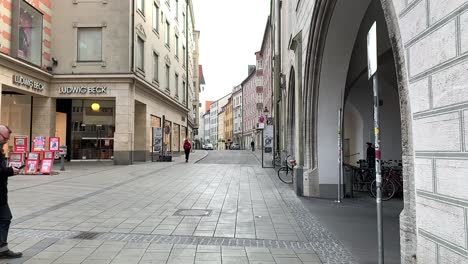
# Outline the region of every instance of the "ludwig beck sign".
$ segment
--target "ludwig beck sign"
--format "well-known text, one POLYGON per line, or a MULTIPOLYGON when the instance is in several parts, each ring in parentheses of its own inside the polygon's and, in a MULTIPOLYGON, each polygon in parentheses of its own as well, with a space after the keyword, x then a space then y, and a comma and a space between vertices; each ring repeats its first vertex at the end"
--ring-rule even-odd
POLYGON ((80 95, 88 94, 99 95, 103 94, 107 94, 108 88, 109 87, 103 86, 63 86, 59 88, 59 94, 82 94, 80 95))

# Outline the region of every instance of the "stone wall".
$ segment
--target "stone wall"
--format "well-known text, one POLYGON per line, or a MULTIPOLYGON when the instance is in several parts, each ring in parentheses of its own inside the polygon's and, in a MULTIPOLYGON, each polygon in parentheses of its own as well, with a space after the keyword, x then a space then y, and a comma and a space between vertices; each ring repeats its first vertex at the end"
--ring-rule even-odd
POLYGON ((468 243, 467 224, 468 196, 465 189, 468 184, 468 162, 465 118, 468 111, 468 40, 468 1, 464 0, 393 0, 398 19, 408 72, 410 99, 413 117, 413 144, 415 155, 416 218, 417 228, 417 263, 468 263, 468 243))

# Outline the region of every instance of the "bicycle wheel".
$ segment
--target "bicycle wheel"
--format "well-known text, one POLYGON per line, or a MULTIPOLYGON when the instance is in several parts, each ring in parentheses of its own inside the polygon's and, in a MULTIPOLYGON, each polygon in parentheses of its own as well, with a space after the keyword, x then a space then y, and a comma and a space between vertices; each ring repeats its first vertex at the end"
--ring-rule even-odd
POLYGON ((293 182, 292 171, 292 170, 286 167, 281 167, 278 171, 278 178, 283 182, 289 184, 293 182))
MULTIPOLYGON (((382 183, 382 193, 381 193, 383 202, 384 201, 386 201, 390 199, 394 196, 396 189, 394 184, 392 181, 385 179, 382 183)), ((374 197, 376 197, 376 189, 377 189, 376 185, 376 181, 374 180, 371 185, 371 195, 374 197)))

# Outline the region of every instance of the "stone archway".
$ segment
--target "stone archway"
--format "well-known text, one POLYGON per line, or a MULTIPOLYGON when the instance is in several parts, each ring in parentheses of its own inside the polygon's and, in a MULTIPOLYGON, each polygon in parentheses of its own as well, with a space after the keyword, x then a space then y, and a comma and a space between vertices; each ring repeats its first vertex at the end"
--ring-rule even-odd
MULTIPOLYGON (((307 45, 305 69, 305 94, 303 98, 304 114, 306 122, 304 130, 306 142, 304 172, 304 176, 309 178, 311 196, 322 196, 327 187, 320 184, 320 169, 338 168, 327 156, 327 152, 336 152, 335 148, 327 151, 326 147, 336 142, 329 142, 333 137, 322 136, 333 133, 333 128, 338 122, 338 117, 329 119, 323 113, 335 111, 334 107, 344 105, 343 96, 337 95, 336 91, 329 88, 342 85, 345 81, 354 40, 365 12, 371 1, 317 0, 314 6, 307 45), (346 17, 346 23, 339 25, 338 20, 346 17)), ((394 58, 398 88, 400 111, 403 159, 404 165, 404 209, 400 217, 401 257, 402 263, 413 263, 416 251, 416 229, 415 194, 413 165, 414 161, 412 146, 411 123, 407 74, 405 63, 403 46, 401 42, 396 13, 392 1, 380 0, 386 26, 388 30, 388 36, 394 58)))

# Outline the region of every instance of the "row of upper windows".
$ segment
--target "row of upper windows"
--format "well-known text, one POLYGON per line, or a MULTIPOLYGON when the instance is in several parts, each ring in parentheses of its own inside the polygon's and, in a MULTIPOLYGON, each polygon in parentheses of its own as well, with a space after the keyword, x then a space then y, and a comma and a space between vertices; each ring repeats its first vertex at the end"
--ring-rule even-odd
MULTIPOLYGON (((159 25, 160 17, 162 13, 160 12, 160 8, 156 2, 154 2, 152 6, 152 25, 153 29, 157 32, 159 32, 159 25)), ((140 14, 144 17, 145 17, 145 0, 137 0, 137 9, 140 14)), ((175 0, 176 4, 174 5, 176 6, 175 21, 178 22, 179 14, 179 0, 175 0)), ((183 19, 182 20, 182 32, 185 32, 186 28, 186 16, 185 12, 182 12, 183 19)), ((166 26, 170 25, 167 19, 166 20, 166 26)), ((170 7, 169 0, 165 2, 168 4, 169 8, 170 7)), ((167 30, 166 35, 167 36, 169 32, 169 30, 167 30)))

